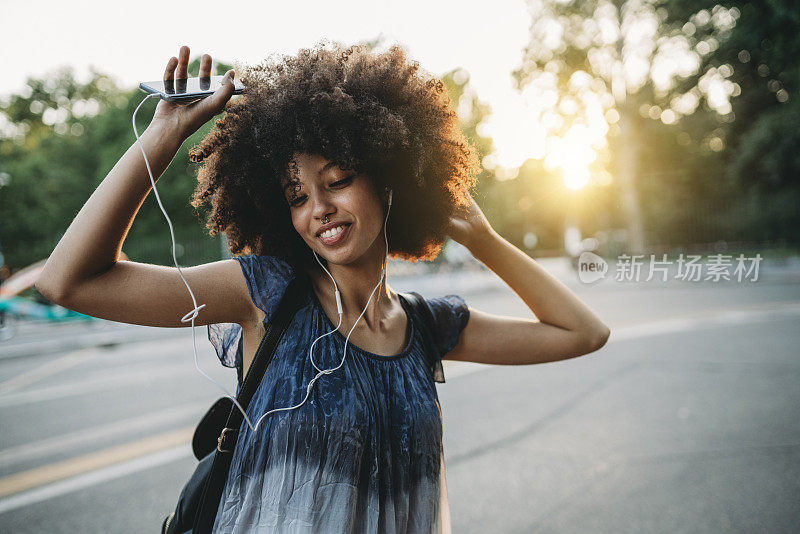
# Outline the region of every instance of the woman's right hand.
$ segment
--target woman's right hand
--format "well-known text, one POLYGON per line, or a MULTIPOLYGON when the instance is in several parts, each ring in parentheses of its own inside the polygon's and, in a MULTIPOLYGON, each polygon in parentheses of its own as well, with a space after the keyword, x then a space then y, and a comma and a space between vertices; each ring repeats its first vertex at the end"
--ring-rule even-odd
MULTIPOLYGON (((195 100, 188 104, 172 102, 160 99, 151 123, 151 127, 165 128, 173 135, 179 136, 181 142, 191 135, 210 119, 221 112, 226 104, 233 94, 234 88, 233 80, 234 72, 232 68, 225 75, 222 81, 222 86, 211 95, 202 99, 195 100)), ((171 57, 168 62, 164 74, 164 81, 188 78, 189 47, 184 45, 180 48, 179 57, 171 57)), ((204 54, 201 59, 199 77, 207 77, 211 75, 212 65, 212 59, 210 55, 204 54)))

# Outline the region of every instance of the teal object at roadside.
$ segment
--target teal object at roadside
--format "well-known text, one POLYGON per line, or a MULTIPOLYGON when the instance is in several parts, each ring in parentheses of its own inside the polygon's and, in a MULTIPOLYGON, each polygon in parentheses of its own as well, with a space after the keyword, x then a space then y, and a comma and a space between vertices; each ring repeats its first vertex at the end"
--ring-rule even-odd
POLYGON ((13 297, 0 300, 0 312, 8 313, 22 317, 37 319, 44 319, 48 321, 58 322, 68 320, 92 320, 97 318, 74 311, 55 304, 51 305, 42 304, 22 297, 13 297))

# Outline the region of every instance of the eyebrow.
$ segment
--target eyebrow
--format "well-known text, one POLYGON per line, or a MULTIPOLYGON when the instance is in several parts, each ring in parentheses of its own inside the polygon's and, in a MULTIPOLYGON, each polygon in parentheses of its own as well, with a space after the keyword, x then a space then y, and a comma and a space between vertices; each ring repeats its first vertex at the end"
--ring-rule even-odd
MULTIPOLYGON (((336 163, 334 161, 330 161, 320 170, 318 171, 318 175, 322 176, 321 175, 332 167, 336 166, 336 163)), ((294 179, 286 182, 283 187, 284 191, 291 186, 295 186, 296 184, 300 183, 298 179, 294 179)))
POLYGON ((318 175, 322 176, 321 175, 330 168, 337 165, 336 164, 336 163, 332 161, 331 161, 325 165, 319 172, 318 170, 318 175))

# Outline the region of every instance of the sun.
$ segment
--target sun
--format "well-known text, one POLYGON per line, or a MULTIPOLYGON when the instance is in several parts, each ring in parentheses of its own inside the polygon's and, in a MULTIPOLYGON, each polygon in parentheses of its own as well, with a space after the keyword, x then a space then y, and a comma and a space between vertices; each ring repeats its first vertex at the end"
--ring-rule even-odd
POLYGON ((591 177, 590 166, 598 159, 597 150, 604 142, 604 131, 600 128, 592 128, 580 122, 572 125, 562 137, 549 137, 547 153, 545 159, 545 167, 550 170, 560 172, 565 187, 572 190, 580 190, 589 183, 591 177))
POLYGON ((589 181, 590 174, 587 168, 565 168, 563 171, 563 182, 566 187, 572 190, 581 190, 589 181))

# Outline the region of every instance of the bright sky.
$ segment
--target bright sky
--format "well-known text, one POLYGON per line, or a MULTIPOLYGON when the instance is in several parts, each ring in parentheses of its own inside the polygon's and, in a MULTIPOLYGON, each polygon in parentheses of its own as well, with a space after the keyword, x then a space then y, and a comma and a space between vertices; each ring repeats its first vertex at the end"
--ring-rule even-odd
POLYGON ((497 162, 506 167, 516 167, 529 157, 543 156, 544 132, 538 124, 526 119, 522 97, 512 89, 510 73, 518 64, 529 35, 530 16, 525 0, 495 0, 491 2, 468 0, 408 0, 403 2, 380 0, 221 2, 208 1, 136 3, 90 0, 27 2, 0 0, 0 63, 3 67, 0 96, 21 90, 27 76, 41 76, 60 66, 71 65, 80 79, 88 78, 88 65, 115 76, 121 85, 135 87, 139 82, 160 78, 169 56, 176 55, 182 43, 191 47, 191 58, 206 52, 227 62, 257 63, 270 52, 293 53, 326 37, 349 44, 383 35, 386 43, 400 42, 426 70, 438 75, 459 67, 465 68, 480 99, 490 104, 493 115, 485 129, 498 147, 497 162))

